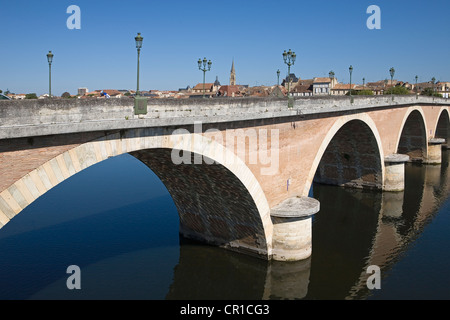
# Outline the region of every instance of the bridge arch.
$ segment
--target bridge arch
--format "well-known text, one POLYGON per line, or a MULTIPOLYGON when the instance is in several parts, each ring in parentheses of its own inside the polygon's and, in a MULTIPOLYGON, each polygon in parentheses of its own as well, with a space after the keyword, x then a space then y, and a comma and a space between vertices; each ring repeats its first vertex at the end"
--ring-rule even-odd
POLYGON ((181 133, 172 135, 171 132, 148 128, 130 130, 108 135, 99 139, 85 143, 63 153, 40 166, 20 179, 0 194, 0 228, 46 192, 73 175, 95 164, 118 155, 129 153, 144 163, 158 175, 170 193, 178 210, 180 218, 180 232, 187 237, 269 259, 272 251, 272 224, 269 205, 260 184, 243 161, 225 147, 213 140, 198 134, 181 133), (171 157, 175 153, 185 153, 193 160, 192 164, 174 164, 171 157))
POLYGON ((303 194, 307 195, 311 187, 313 181, 321 183, 337 185, 360 188, 366 188, 381 189, 384 181, 384 152, 382 146, 381 138, 377 128, 370 116, 364 113, 339 117, 334 123, 322 141, 310 170, 303 194))
POLYGON ((406 113, 399 131, 396 147, 397 153, 402 154, 406 154, 410 156, 410 160, 414 162, 419 162, 425 160, 428 154, 428 132, 424 113, 421 107, 410 107, 406 113))
POLYGON ((435 130, 435 138, 442 138, 446 140, 445 144, 447 148, 450 144, 450 116, 449 112, 447 108, 442 108, 439 115, 436 125, 435 130))

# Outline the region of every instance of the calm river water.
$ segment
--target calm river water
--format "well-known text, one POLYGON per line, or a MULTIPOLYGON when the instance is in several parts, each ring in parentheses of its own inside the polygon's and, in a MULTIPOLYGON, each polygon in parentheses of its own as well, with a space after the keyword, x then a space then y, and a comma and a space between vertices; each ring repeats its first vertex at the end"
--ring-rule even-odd
POLYGON ((153 300, 234 299, 258 300, 268 299, 450 299, 450 241, 449 152, 445 152, 442 166, 421 166, 408 164, 406 168, 406 191, 392 194, 344 189, 338 187, 314 185, 310 195, 320 200, 321 210, 313 219, 313 253, 310 259, 297 263, 269 262, 180 239, 178 232, 178 214, 170 196, 161 182, 148 168, 128 154, 110 159, 81 172, 54 188, 23 211, 0 231, 0 299, 149 299, 153 300), (371 264, 381 267, 381 290, 369 290, 366 285, 367 269, 371 264), (81 290, 68 290, 66 284, 69 275, 66 271, 69 265, 78 265, 81 271, 81 290))

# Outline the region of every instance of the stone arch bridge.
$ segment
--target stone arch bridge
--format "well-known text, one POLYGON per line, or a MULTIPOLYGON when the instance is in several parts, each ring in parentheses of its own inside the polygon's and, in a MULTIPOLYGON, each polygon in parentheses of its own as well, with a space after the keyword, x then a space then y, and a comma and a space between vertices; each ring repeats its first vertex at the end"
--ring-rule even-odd
POLYGON ((441 148, 447 147, 450 130, 449 102, 445 99, 415 96, 377 97, 343 97, 299 98, 290 109, 286 100, 273 98, 173 99, 153 99, 148 102, 148 114, 138 116, 134 114, 132 99, 1 101, 0 109, 0 229, 30 204, 49 190, 84 169, 114 156, 129 153, 147 165, 163 182, 173 199, 180 215, 180 232, 183 236, 263 258, 285 261, 305 259, 311 255, 311 216, 321 208, 318 201, 308 196, 313 182, 356 188, 366 188, 387 192, 403 191, 404 185, 404 162, 411 161, 438 166, 441 161, 441 148))

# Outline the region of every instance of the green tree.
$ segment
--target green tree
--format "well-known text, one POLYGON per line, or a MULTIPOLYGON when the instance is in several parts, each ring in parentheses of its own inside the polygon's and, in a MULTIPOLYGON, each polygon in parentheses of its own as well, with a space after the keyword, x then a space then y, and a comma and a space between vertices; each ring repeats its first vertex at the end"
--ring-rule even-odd
POLYGON ((435 92, 432 87, 427 87, 429 88, 425 88, 421 93, 421 95, 428 96, 442 97, 442 94, 435 92))
POLYGON ((28 93, 27 95, 26 93, 25 99, 38 99, 37 95, 35 94, 37 93, 28 93))
MULTIPOLYGON (((373 95, 373 91, 368 89, 360 90, 353 90, 355 89, 351 90, 351 94, 352 96, 359 95, 373 95)), ((348 93, 345 95, 349 96, 350 94, 350 92, 346 92, 348 93)))
POLYGON ((406 95, 411 93, 410 90, 405 87, 399 86, 393 86, 395 87, 391 87, 385 90, 384 91, 384 95, 388 95, 392 94, 397 95, 406 95))
POLYGON ((66 98, 66 99, 71 97, 71 96, 69 92, 64 92, 61 96, 62 98, 66 98))

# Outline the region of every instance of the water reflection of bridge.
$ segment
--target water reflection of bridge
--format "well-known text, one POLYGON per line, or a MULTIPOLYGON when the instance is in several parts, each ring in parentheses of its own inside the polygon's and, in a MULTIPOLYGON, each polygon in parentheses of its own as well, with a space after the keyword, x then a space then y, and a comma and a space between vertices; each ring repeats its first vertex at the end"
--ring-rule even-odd
MULTIPOLYGON (((366 266, 375 265, 379 266, 384 270, 388 269, 395 263, 398 256, 408 248, 409 244, 416 240, 425 228, 433 219, 443 201, 447 199, 450 191, 450 187, 448 171, 449 158, 448 153, 443 156, 443 162, 441 166, 425 166, 409 165, 406 169, 406 184, 410 186, 404 192, 396 193, 383 193, 379 218, 376 235, 373 241, 372 249, 367 259, 366 266), (404 198, 409 200, 404 202, 404 198)), ((348 298, 364 297, 368 294, 366 286, 367 275, 364 271, 360 276, 358 283, 351 290, 348 298)))
POLYGON ((368 297, 370 293, 366 286, 368 275, 366 271, 368 266, 375 265, 381 267, 382 275, 394 265, 398 258, 421 233, 437 212, 442 202, 448 197, 450 190, 448 167, 449 152, 446 152, 441 166, 420 166, 410 163, 406 169, 406 188, 404 192, 394 193, 382 193, 318 185, 314 186, 314 197, 319 199, 322 206, 313 223, 313 256, 308 260, 290 263, 266 262, 224 251, 220 253, 214 248, 210 248, 211 252, 202 245, 187 244, 181 245, 179 262, 174 271, 174 279, 166 298, 172 299, 363 299, 368 297))

